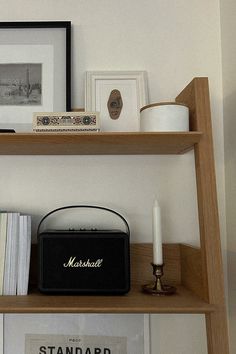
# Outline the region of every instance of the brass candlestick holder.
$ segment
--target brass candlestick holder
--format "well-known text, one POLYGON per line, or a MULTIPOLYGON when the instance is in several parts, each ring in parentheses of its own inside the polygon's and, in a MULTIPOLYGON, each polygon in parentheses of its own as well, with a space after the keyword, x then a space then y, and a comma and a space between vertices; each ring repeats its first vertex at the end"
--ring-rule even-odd
POLYGON ((153 274, 155 277, 155 281, 149 284, 143 285, 142 289, 143 289, 144 292, 154 295, 162 296, 169 295, 176 293, 176 288, 172 286, 167 285, 163 285, 161 279, 164 273, 163 271, 164 265, 165 264, 159 265, 158 265, 151 263, 151 264, 153 268, 153 274))

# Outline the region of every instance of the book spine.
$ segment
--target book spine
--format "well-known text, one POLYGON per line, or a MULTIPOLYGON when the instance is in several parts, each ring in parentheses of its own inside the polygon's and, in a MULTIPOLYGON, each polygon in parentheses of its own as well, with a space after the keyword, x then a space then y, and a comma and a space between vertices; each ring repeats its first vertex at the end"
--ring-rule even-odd
POLYGON ((3 295, 3 286, 4 274, 5 256, 6 245, 7 231, 7 213, 3 212, 5 213, 0 213, 0 295, 3 295))
POLYGON ((8 213, 7 234, 6 248, 5 257, 4 278, 3 285, 3 295, 16 295, 16 290, 17 264, 18 254, 19 232, 19 213, 8 213))

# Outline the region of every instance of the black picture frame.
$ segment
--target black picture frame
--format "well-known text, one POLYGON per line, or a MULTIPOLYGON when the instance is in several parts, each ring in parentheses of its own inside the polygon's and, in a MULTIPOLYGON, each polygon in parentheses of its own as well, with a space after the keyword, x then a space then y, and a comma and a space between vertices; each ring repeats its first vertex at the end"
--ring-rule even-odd
MULTIPOLYGON (((20 44, 33 45, 37 44, 42 45, 42 37, 45 36, 45 43, 49 46, 54 46, 49 41, 55 37, 57 42, 59 37, 61 42, 54 45, 56 49, 53 53, 54 66, 56 60, 60 61, 58 53, 58 49, 60 46, 60 51, 63 56, 63 67, 59 70, 58 74, 53 73, 53 89, 56 91, 60 90, 60 85, 55 84, 56 80, 55 77, 59 77, 63 75, 63 79, 57 79, 63 81, 63 104, 64 109, 52 109, 49 111, 71 111, 71 21, 28 21, 24 22, 0 22, 0 45, 13 45, 17 46, 17 35, 23 31, 20 44), (36 37, 39 32, 39 38, 38 43, 36 37), (40 30, 46 30, 44 32, 40 30), (9 43, 7 42, 9 38, 9 43)), ((1 117, 1 109, 0 111, 0 125, 7 122, 2 122, 1 117)), ((62 100, 58 98, 58 102, 62 100)))

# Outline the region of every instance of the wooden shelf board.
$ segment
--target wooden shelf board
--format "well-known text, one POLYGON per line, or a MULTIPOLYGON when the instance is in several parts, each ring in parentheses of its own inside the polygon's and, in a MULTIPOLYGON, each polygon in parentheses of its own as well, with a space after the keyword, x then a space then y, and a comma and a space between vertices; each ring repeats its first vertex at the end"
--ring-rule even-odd
POLYGON ((61 295, 53 296, 41 294, 36 290, 32 292, 27 296, 2 296, 0 299, 0 312, 3 313, 185 313, 194 314, 209 313, 215 311, 215 307, 203 301, 191 292, 181 286, 177 286, 177 294, 170 296, 160 297, 142 293, 140 287, 131 290, 129 294, 121 296, 59 296, 61 295))
POLYGON ((90 155, 115 155, 150 154, 182 154, 192 149, 196 143, 200 141, 202 134, 201 132, 120 132, 100 132, 96 133, 71 133, 67 134, 61 133, 0 133, 0 155, 90 155))

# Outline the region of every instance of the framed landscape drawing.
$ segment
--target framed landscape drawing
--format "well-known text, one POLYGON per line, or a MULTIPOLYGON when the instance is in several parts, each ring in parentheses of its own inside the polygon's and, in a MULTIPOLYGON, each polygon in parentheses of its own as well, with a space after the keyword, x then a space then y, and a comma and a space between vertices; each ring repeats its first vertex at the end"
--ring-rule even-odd
POLYGON ((147 76, 145 71, 116 71, 112 72, 108 71, 88 71, 86 74, 86 85, 85 106, 87 111, 100 111, 101 131, 140 131, 140 108, 146 105, 148 101, 147 76))
POLYGON ((33 112, 54 111, 71 111, 71 22, 61 21, 63 22, 0 22, 0 49, 1 53, 0 60, 0 127, 14 127, 21 124, 31 124, 32 120, 33 112))
POLYGON ((42 105, 42 63, 18 63, 8 64, 0 63, 0 106, 27 106, 33 105, 37 106, 42 105))

